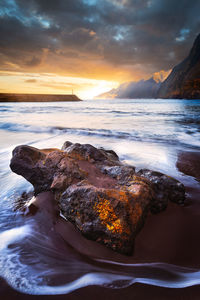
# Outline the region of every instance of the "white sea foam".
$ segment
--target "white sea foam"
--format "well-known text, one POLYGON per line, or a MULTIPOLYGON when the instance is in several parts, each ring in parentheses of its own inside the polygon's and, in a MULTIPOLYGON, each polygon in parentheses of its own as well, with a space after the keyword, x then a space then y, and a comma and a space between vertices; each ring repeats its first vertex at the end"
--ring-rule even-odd
POLYGON ((16 241, 18 241, 21 239, 22 239, 29 234, 30 234, 31 230, 31 229, 30 225, 26 225, 19 227, 10 229, 2 232, 1 234, 0 232, 0 251, 4 250, 5 249, 11 244, 16 241))
MULTIPOLYGON (((54 286, 47 284, 48 276, 52 276, 54 272, 51 266, 40 264, 40 260, 38 256, 34 265, 29 265, 22 263, 19 248, 8 247, 15 243, 19 243, 21 239, 26 239, 31 236, 32 230, 31 225, 29 224, 23 226, 4 231, 0 235, 1 246, 0 247, 0 275, 5 278, 8 283, 15 289, 23 293, 39 295, 44 295, 67 294, 75 290, 92 285, 97 285, 113 289, 122 288, 132 285, 136 282, 156 286, 170 288, 182 288, 200 284, 200 271, 194 269, 177 266, 164 263, 152 263, 126 264, 118 262, 99 259, 98 261, 103 263, 104 268, 95 267, 95 264, 92 266, 83 263, 84 267, 81 272, 78 268, 76 273, 77 279, 74 280, 65 284, 54 286), (112 267, 108 267, 114 264, 120 266, 120 271, 115 270, 115 272, 112 267), (172 276, 166 278, 165 271, 172 276), (84 269, 85 275, 81 274, 84 269), (105 268, 105 264, 107 264, 106 270, 105 268), (159 269, 159 273, 155 271, 159 269), (91 267, 94 271, 91 272, 91 267)), ((65 261, 60 261, 58 256, 58 264, 62 265, 63 269, 54 270, 56 275, 59 275, 59 272, 68 278, 70 274, 74 274, 74 270, 72 270, 75 264, 65 261)))

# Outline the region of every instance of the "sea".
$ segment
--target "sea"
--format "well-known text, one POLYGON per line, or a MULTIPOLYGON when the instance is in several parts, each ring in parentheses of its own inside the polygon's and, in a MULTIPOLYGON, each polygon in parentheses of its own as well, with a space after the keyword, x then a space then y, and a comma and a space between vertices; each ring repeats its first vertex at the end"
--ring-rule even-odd
POLYGON ((38 295, 49 295, 66 294, 81 288, 92 285, 115 289, 125 288, 136 283, 172 288, 182 288, 200 284, 200 269, 191 268, 169 264, 160 261, 148 262, 140 262, 129 264, 113 260, 98 260, 98 264, 92 258, 88 261, 79 259, 74 248, 72 255, 67 257, 57 255, 55 246, 51 240, 34 222, 31 218, 25 218, 20 211, 14 209, 16 200, 24 191, 28 192, 32 190, 32 186, 23 178, 11 172, 9 165, 13 149, 18 145, 24 144, 39 148, 61 148, 65 141, 70 141, 74 143, 88 143, 95 146, 113 150, 118 154, 121 161, 135 166, 137 170, 144 168, 152 169, 174 177, 186 185, 189 180, 191 187, 195 188, 200 185, 195 179, 180 172, 176 166, 178 154, 182 151, 200 151, 200 100, 148 99, 107 99, 103 100, 85 100, 80 102, 18 103, 0 103, 0 244, 0 276, 14 289, 22 293, 38 295), (166 276, 169 272, 177 277, 173 280, 166 276), (68 274, 73 274, 70 280, 68 274), (60 281, 54 278, 63 278, 60 281), (109 267, 114 265, 119 268, 109 267))

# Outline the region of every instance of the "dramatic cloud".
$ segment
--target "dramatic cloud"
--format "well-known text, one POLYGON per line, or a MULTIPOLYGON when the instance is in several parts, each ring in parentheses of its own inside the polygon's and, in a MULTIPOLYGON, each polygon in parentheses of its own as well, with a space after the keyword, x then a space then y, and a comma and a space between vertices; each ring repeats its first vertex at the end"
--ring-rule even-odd
POLYGON ((169 70, 186 56, 200 28, 200 0, 181 0, 177 1, 171 0, 77 0, 73 1, 59 0, 1 0, 0 5, 0 58, 1 70, 8 71, 33 72, 47 72, 67 76, 75 76, 89 78, 123 81, 146 78, 153 73, 162 70, 169 70))

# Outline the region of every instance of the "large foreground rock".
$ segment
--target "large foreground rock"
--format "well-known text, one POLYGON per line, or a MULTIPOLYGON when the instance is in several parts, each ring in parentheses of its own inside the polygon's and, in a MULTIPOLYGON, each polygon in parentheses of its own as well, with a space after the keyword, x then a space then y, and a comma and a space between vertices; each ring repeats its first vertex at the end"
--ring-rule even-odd
POLYGON ((131 254, 133 250, 135 236, 142 227, 149 211, 153 213, 157 213, 165 209, 169 200, 181 204, 184 202, 185 195, 184 186, 176 180, 163 174, 144 169, 136 173, 133 166, 126 165, 121 163, 116 153, 112 150, 98 149, 88 144, 81 145, 77 143, 65 142, 61 150, 57 149, 45 149, 41 150, 28 146, 19 146, 14 149, 10 166, 13 171, 27 179, 34 186, 35 194, 46 191, 52 191, 59 206, 61 212, 64 217, 75 225, 85 237, 96 241, 114 250, 124 254, 131 254))

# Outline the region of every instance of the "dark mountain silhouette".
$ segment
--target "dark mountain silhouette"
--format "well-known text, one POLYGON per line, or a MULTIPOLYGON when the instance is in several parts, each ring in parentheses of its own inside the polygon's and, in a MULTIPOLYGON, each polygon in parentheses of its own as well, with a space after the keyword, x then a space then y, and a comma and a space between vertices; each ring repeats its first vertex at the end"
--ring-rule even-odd
POLYGON ((196 39, 190 52, 187 58, 182 62, 173 68, 172 72, 170 74, 167 78, 161 85, 157 96, 160 98, 174 98, 183 99, 181 98, 188 99, 200 99, 200 33, 196 39))
POLYGON ((166 98, 189 99, 200 99, 200 33, 196 39, 190 52, 187 58, 182 61, 181 63, 174 67, 172 71, 166 79, 162 83, 157 81, 153 77, 147 80, 143 80, 136 82, 131 82, 122 84, 117 88, 105 93, 98 96, 95 98, 161 98, 166 98))

